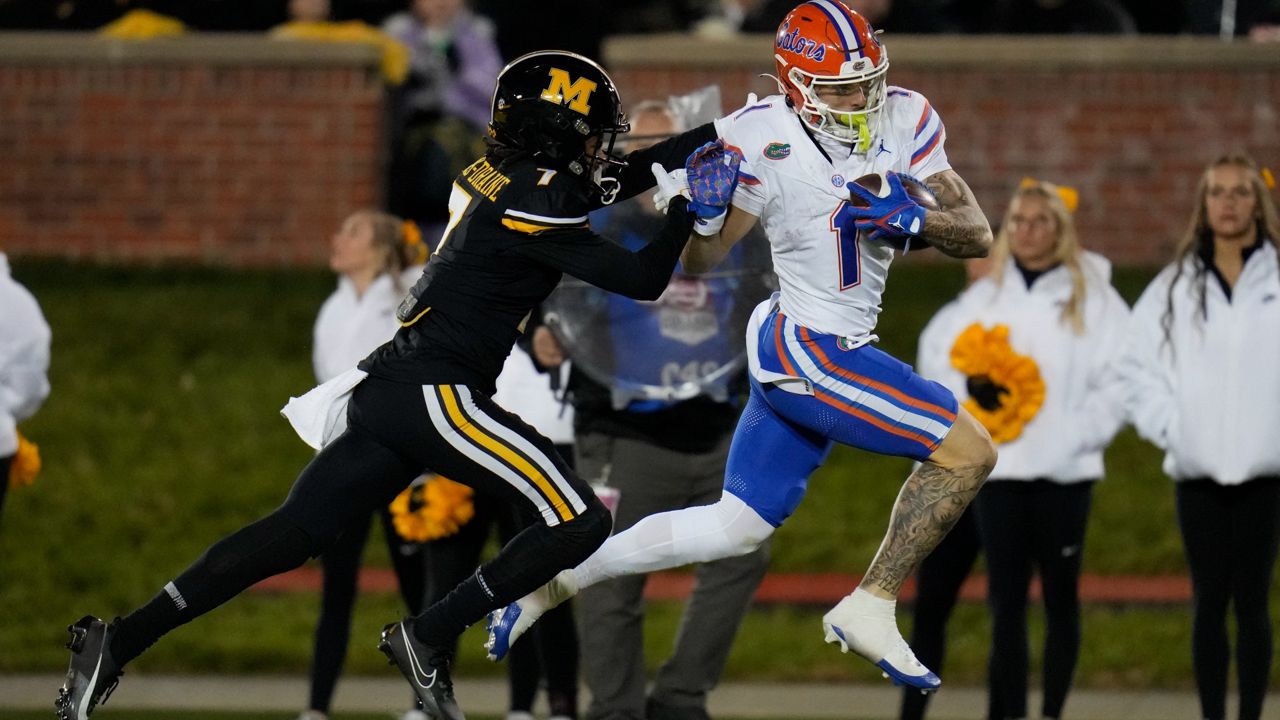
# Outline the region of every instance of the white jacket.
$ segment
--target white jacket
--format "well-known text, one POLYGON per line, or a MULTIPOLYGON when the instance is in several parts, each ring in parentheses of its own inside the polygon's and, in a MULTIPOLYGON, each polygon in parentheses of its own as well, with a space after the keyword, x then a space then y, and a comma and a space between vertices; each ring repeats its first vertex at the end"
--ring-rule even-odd
POLYGON ((376 349, 391 339, 399 328, 395 312, 405 293, 422 272, 422 266, 414 266, 403 270, 398 291, 390 274, 379 275, 369 286, 362 296, 357 296, 353 282, 345 276, 340 277, 337 288, 322 305, 314 327, 313 365, 318 382, 324 383, 350 369, 376 349))
POLYGON ((1045 401, 1036 416, 1027 423, 1019 437, 999 446, 999 460, 990 478, 1027 480, 1043 478, 1065 483, 1102 478, 1104 472, 1102 452, 1123 423, 1123 407, 1115 399, 1114 376, 1106 372, 1109 361, 1120 346, 1128 315, 1128 307, 1110 284, 1111 264, 1099 254, 1084 252, 1082 265, 1085 275, 1084 333, 1078 336, 1060 314, 1071 293, 1071 274, 1062 265, 1040 276, 1029 290, 1013 261, 1009 260, 1001 283, 990 276, 979 280, 936 314, 920 336, 918 373, 948 386, 962 403, 968 396, 965 377, 951 365, 950 352, 958 335, 975 322, 989 329, 998 324, 1008 325, 1012 349, 1035 360, 1045 385, 1045 401))
POLYGON ((1201 317, 1193 281, 1195 258, 1187 258, 1175 291, 1170 343, 1165 343, 1162 323, 1176 266, 1166 267, 1151 283, 1136 304, 1123 354, 1115 368, 1125 384, 1125 405, 1138 433, 1165 451, 1164 472, 1176 479, 1209 477, 1226 486, 1262 476, 1280 474, 1280 337, 1280 273, 1275 246, 1268 242, 1251 254, 1229 300, 1215 277, 1207 277, 1205 297, 1206 315, 1201 317))
POLYGON ((50 359, 51 331, 34 297, 21 285, 12 279, 6 256, 0 252, 0 458, 12 456, 17 452, 17 423, 33 416, 48 396, 50 389, 47 375, 50 359))
POLYGON ((496 380, 496 390, 493 399, 499 406, 517 415, 557 445, 572 445, 574 441, 574 408, 564 399, 571 363, 568 359, 557 368, 553 368, 544 373, 538 371, 531 356, 516 344, 505 362, 502 372, 496 380), (553 374, 559 392, 552 389, 553 374))

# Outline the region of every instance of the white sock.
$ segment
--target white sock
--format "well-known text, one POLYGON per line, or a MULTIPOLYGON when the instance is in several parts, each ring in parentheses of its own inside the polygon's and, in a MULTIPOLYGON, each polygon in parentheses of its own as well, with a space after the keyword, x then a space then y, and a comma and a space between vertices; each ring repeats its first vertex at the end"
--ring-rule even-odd
POLYGON ((896 599, 885 599, 874 595, 859 586, 849 597, 851 602, 861 612, 870 616, 887 619, 896 624, 896 599))
POLYGON ((734 495, 725 492, 720 501, 710 505, 692 507, 648 516, 627 530, 611 537, 590 557, 573 571, 580 589, 604 580, 632 574, 640 574, 745 554, 756 549, 775 529, 757 513, 734 495))

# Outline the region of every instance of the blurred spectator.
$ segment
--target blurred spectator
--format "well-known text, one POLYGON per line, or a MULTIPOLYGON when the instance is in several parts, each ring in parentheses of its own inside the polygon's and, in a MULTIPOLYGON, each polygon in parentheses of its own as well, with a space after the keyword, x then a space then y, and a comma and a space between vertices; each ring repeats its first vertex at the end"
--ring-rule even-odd
POLYGON ((160 37, 170 37, 185 34, 187 30, 186 26, 178 19, 143 9, 135 9, 99 29, 100 34, 118 39, 135 40, 142 40, 160 37))
MULTIPOLYGON (((339 275, 338 286, 321 307, 314 329, 313 365, 318 382, 323 383, 350 369, 394 335, 399 326, 394 313, 405 292, 421 273, 427 251, 416 231, 389 214, 365 210, 350 215, 332 239, 330 268, 339 275)), ((335 543, 320 557, 323 570, 321 610, 316 630, 314 654, 311 667, 309 708, 298 720, 326 720, 334 689, 345 660, 361 559, 370 532, 371 517, 366 515, 344 530, 335 543)), ((425 588, 424 556, 420 544, 404 540, 397 534, 389 511, 384 507, 379 514, 402 597, 412 615, 421 611, 425 588)), ((426 720, 423 715, 405 714, 406 720, 426 720)))
POLYGON ((288 8, 289 22, 328 22, 331 18, 331 5, 329 0, 289 0, 288 8))
POLYGON ((369 44, 379 48, 381 55, 380 70, 384 80, 390 85, 399 85, 405 82, 409 72, 410 59, 409 50, 398 40, 360 20, 333 22, 329 0, 290 0, 288 21, 269 30, 270 36, 276 39, 369 44))
POLYGON ((34 297, 20 284, 12 279, 7 257, 0 251, 0 510, 3 506, 8 487, 30 484, 38 471, 40 462, 36 447, 18 431, 17 424, 33 416, 48 396, 50 388, 47 376, 50 359, 51 331, 34 297))
POLYGON ((774 34, 785 15, 793 9, 797 3, 793 0, 719 0, 713 4, 711 11, 694 25, 695 32, 703 35, 716 37, 731 35, 737 33, 755 33, 774 34))
MULTIPOLYGON (((578 469, 581 476, 604 488, 602 498, 616 501, 614 532, 623 531, 650 514, 717 501, 721 495, 731 435, 741 406, 729 389, 730 376, 739 391, 745 383, 744 373, 726 364, 741 354, 741 329, 756 297, 741 302, 734 294, 739 278, 704 279, 676 272, 662 298, 651 304, 599 292, 571 305, 576 314, 600 313, 601 318, 583 326, 602 350, 591 349, 591 357, 610 356, 614 378, 606 377, 599 361, 590 375, 583 364, 576 364, 568 382, 576 412, 578 469), (687 380, 694 389, 678 398, 639 390, 636 380, 649 388, 670 390, 687 380), (699 389, 697 382, 725 370, 724 384, 699 389), (737 324, 732 312, 735 302, 745 310, 737 324)), ((597 584, 581 592, 579 615, 583 676, 593 698, 587 716, 593 720, 695 720, 706 717, 707 692, 717 685, 741 620, 768 565, 768 544, 748 554, 698 566, 695 587, 685 608, 671 657, 663 664, 646 696, 643 625, 645 575, 626 576, 597 584)), ((605 210, 601 233, 635 249, 654 236, 664 220, 646 197, 605 210)), ((631 112, 632 132, 628 151, 652 144, 680 130, 664 103, 639 103, 631 112)), ((534 355, 543 367, 554 367, 566 353, 545 325, 534 330, 534 355)))
MULTIPOLYGON (((1060 718, 1081 646, 1078 585, 1092 485, 1103 477, 1103 451, 1123 422, 1123 411, 1106 368, 1122 340, 1129 308, 1110 284, 1110 262, 1080 247, 1072 216, 1060 187, 1028 179, 1015 192, 992 251, 993 269, 935 316, 920 338, 919 373, 946 385, 985 426, 1001 451, 998 463, 971 508, 987 559, 993 637, 989 676, 989 719, 1026 718, 1028 661, 1027 610, 1031 573, 1040 575, 1046 613, 1042 718, 1060 718)), ((961 537, 940 556, 922 566, 917 611, 926 626, 915 631, 938 633, 924 644, 941 661, 945 619, 978 549, 971 538, 961 537)), ((924 716, 918 693, 907 694, 903 718, 924 716)))
POLYGON ((1266 27, 1280 23, 1280 3, 1275 0, 1231 0, 1227 2, 1220 0, 1186 0, 1188 11, 1190 32, 1194 34, 1218 35, 1229 39, 1234 36, 1252 35, 1253 28, 1260 26, 1265 28, 1258 33, 1265 39, 1267 34, 1266 27))
POLYGON ((178 19, 192 29, 210 31, 261 31, 285 20, 285 1, 229 3, 225 0, 0 0, 0 27, 67 30, 91 30, 99 28, 135 10, 146 10, 178 19))
POLYGON ((1127 11, 1114 0, 998 0, 992 4, 987 30, 996 34, 1132 34, 1137 32, 1135 23, 1127 11))
POLYGON ((1280 535, 1280 446, 1274 436, 1280 421, 1280 379, 1275 362, 1280 356, 1280 263, 1280 222, 1266 174, 1245 154, 1223 155, 1207 167, 1197 187, 1189 227, 1178 244, 1174 261, 1155 278, 1138 300, 1119 367, 1131 420, 1141 435, 1165 451, 1164 471, 1175 480, 1176 506, 1194 593, 1192 656, 1203 719, 1224 720, 1230 653, 1226 618, 1228 605, 1234 605, 1240 720, 1258 720, 1266 694, 1273 650, 1269 597, 1280 535))
POLYGON ((392 16, 382 25, 385 32, 411 49, 410 76, 395 96, 392 135, 392 159, 389 203, 391 210, 433 228, 427 234, 433 238, 448 214, 448 199, 454 176, 484 152, 483 140, 495 84, 502 65, 491 21, 470 11, 463 0, 412 0, 409 10, 392 16))

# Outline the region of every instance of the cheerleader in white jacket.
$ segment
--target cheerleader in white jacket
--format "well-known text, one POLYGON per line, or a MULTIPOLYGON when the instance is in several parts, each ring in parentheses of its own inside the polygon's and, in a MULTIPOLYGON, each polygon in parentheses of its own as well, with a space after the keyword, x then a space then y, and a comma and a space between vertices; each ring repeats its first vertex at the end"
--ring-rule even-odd
MULTIPOLYGON (((349 216, 331 240, 330 268, 338 275, 338 286, 321 307, 314 328, 313 365, 318 382, 323 383, 347 371, 394 335, 400 326, 394 312, 407 291, 420 274, 428 252, 415 227, 381 211, 363 210, 349 216)), ((311 673, 309 708, 299 720, 326 720, 335 685, 344 664, 361 560, 373 519, 367 515, 353 523, 321 557, 324 574, 320 617, 317 626, 311 673)), ((403 599, 414 614, 421 609, 425 588, 425 562, 420 543, 406 541, 397 534, 389 512, 384 508, 379 516, 403 599)), ((414 719, 416 711, 411 711, 404 716, 414 719)))
POLYGON ((1137 302, 1119 371, 1124 381, 1126 407, 1139 434, 1165 451, 1164 471, 1176 481, 1177 513, 1194 590, 1193 661, 1204 719, 1224 718, 1230 653, 1226 629, 1227 606, 1233 604, 1237 622, 1237 656, 1241 720, 1260 717, 1273 652, 1268 600, 1280 531, 1280 388, 1280 266, 1277 255, 1280 225, 1266 177, 1247 156, 1230 154, 1214 161, 1203 173, 1189 227, 1178 245, 1174 262, 1157 276, 1137 302))
POLYGON ((1026 622, 1027 595, 1033 567, 1041 577, 1047 614, 1042 718, 1059 718, 1073 676, 1080 640, 1077 587, 1092 484, 1104 475, 1102 453, 1124 421, 1108 364, 1122 342, 1129 309, 1110 283, 1110 264, 1103 256, 1081 250, 1063 188, 1026 180, 1013 196, 993 251, 993 270, 939 312, 920 337, 919 372, 948 386, 989 430, 1000 451, 999 461, 973 507, 989 570, 989 602, 993 611, 992 718, 1026 718, 1028 653, 1026 622))

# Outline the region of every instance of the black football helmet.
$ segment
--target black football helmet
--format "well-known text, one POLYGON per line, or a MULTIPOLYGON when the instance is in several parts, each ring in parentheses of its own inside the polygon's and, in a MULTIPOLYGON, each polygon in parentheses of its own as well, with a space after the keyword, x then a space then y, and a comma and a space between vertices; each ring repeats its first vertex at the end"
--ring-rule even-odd
POLYGON ((508 64, 499 74, 493 99, 490 132, 493 143, 499 147, 534 155, 551 167, 566 171, 585 180, 607 204, 617 192, 617 181, 603 175, 608 167, 626 165, 613 151, 617 136, 630 130, 616 86, 602 67, 586 57, 566 51, 539 51, 524 55, 508 64), (590 153, 585 145, 593 136, 599 138, 599 147, 590 153))

